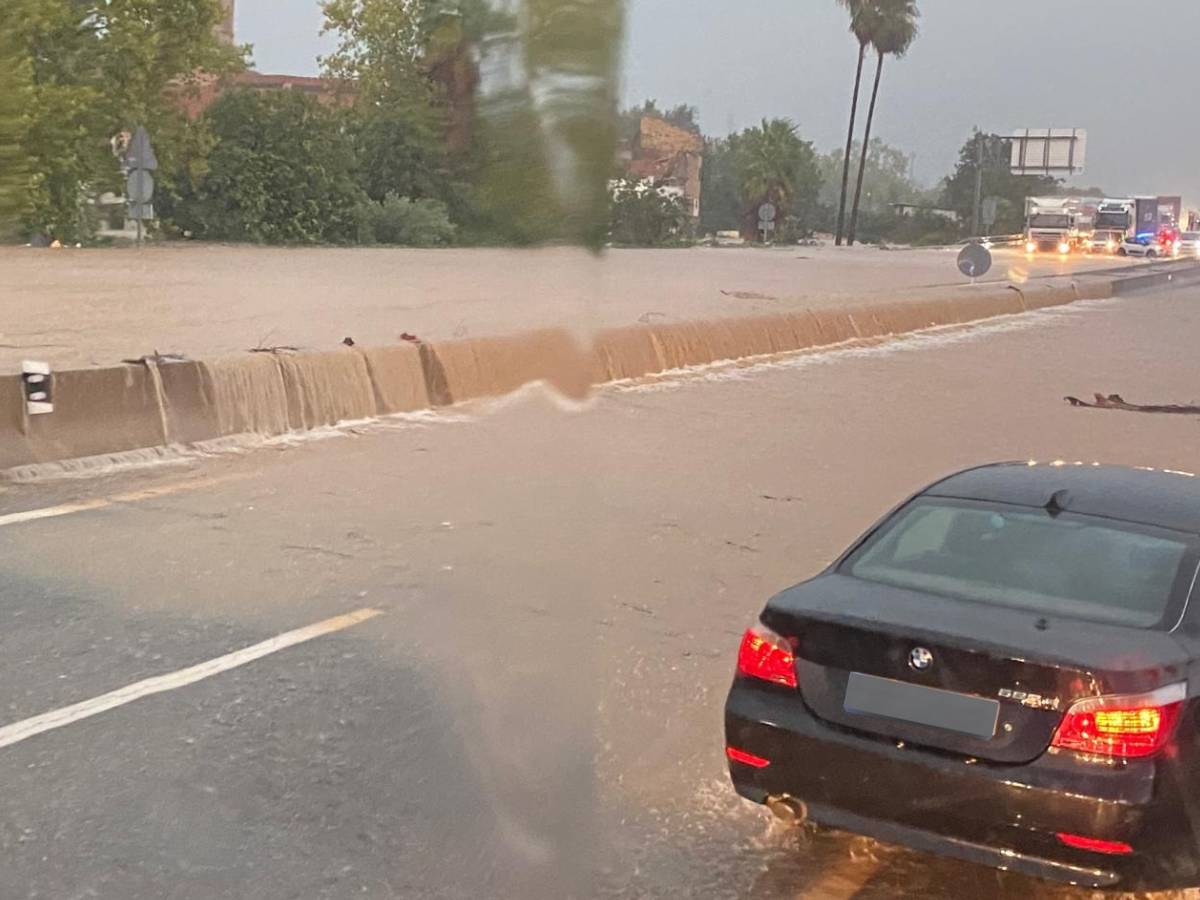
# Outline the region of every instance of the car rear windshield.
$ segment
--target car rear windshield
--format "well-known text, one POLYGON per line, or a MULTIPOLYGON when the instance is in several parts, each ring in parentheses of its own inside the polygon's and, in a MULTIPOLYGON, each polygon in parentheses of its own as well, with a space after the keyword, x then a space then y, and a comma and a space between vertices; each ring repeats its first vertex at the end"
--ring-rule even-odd
POLYGON ((916 500, 889 520, 842 565, 842 572, 873 582, 1052 615, 1147 628, 1161 624, 1191 583, 1191 573, 1183 571, 1194 544, 1193 536, 1108 519, 1013 506, 960 501, 916 500))

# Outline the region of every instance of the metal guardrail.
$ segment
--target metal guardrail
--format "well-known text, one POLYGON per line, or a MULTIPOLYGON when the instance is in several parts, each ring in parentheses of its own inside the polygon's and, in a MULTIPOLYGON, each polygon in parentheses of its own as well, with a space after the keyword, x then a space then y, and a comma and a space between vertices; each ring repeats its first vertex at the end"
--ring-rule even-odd
POLYGON ((992 246, 1018 244, 1023 243, 1025 239, 1024 232, 1019 234, 996 235, 972 237, 966 238, 958 244, 963 245, 974 243, 984 244, 992 246))

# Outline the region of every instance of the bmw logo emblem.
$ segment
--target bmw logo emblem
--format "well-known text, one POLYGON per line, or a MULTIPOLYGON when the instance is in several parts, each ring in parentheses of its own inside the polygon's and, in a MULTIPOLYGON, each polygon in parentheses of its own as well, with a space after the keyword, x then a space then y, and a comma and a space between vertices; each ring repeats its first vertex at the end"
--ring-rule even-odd
POLYGON ((934 657, 931 651, 922 647, 916 647, 909 653, 909 665, 914 669, 920 671, 924 671, 930 668, 933 662, 934 657))

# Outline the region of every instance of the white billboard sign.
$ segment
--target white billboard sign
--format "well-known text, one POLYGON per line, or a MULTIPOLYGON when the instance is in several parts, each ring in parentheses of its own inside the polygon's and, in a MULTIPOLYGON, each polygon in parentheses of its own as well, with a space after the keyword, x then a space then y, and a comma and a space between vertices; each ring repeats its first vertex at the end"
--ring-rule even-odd
POLYGON ((1019 175, 1068 175, 1082 172, 1086 161, 1087 133, 1085 129, 1020 129, 1007 136, 1012 146, 1011 171, 1019 175))

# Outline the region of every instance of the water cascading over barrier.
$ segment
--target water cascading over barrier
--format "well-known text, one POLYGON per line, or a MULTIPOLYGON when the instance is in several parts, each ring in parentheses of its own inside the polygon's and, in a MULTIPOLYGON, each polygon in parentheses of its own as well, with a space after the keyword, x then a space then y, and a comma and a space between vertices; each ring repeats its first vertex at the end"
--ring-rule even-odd
POLYGON ((264 352, 200 361, 148 361, 138 365, 55 373, 53 414, 28 416, 19 376, 0 377, 0 470, 171 445, 188 445, 239 435, 270 436, 508 394, 532 382, 544 382, 566 397, 582 400, 595 385, 728 360, 778 354, 974 321, 1114 295, 1113 282, 1096 280, 1067 287, 1003 288, 961 296, 849 308, 806 310, 752 317, 625 326, 598 331, 588 348, 562 329, 543 329, 503 336, 312 353, 264 352))

